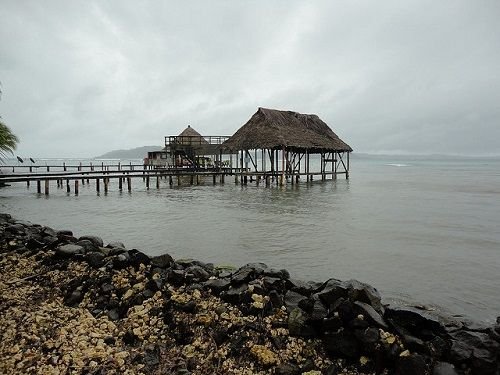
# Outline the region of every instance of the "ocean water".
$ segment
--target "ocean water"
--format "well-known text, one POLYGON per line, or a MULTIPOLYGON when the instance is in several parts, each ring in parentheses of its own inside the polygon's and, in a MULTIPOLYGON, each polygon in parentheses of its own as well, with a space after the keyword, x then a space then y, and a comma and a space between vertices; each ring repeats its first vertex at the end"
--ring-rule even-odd
MULTIPOLYGON (((500 312, 500 158, 476 158, 405 156, 374 156, 352 154, 350 178, 284 187, 246 186, 235 185, 231 178, 226 178, 226 184, 213 186, 210 179, 199 186, 168 187, 168 181, 162 181, 160 189, 146 190, 142 181, 134 178, 132 193, 118 191, 117 182, 112 182, 109 193, 96 195, 94 183, 80 187, 80 196, 74 196, 52 185, 50 196, 38 195, 34 186, 29 189, 22 183, 0 189, 0 210, 19 218, 61 229, 72 229, 76 235, 93 234, 101 236, 107 242, 120 239, 129 248, 137 248, 151 255, 167 252, 177 258, 193 258, 217 264, 238 266, 248 262, 263 262, 273 267, 288 269, 295 278, 322 281, 329 278, 356 279, 372 284, 380 291, 386 302, 424 304, 446 313, 484 322, 493 322, 500 312)), ((56 161, 36 161, 51 164, 56 161)))

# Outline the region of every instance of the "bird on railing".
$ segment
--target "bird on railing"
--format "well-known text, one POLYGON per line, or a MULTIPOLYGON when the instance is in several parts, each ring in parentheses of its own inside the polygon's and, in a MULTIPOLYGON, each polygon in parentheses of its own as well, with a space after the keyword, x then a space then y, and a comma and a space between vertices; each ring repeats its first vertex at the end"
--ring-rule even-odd
POLYGON ((17 156, 17 160, 22 163, 25 161, 19 156, 17 156))
POLYGON ((34 159, 30 157, 31 158, 29 158, 32 163, 35 163, 35 160, 34 159))

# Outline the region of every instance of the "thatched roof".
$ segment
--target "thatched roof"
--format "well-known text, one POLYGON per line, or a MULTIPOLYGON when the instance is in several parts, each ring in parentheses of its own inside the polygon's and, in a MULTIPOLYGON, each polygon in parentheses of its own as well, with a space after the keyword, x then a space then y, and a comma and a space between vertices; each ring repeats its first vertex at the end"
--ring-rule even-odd
POLYGON ((351 152, 352 148, 340 139, 325 122, 315 115, 302 114, 290 111, 282 111, 273 109, 259 108, 257 112, 235 134, 222 144, 223 148, 231 150, 270 149, 280 149, 284 147, 290 150, 309 150, 309 152, 317 153, 325 151, 346 151, 351 152))
POLYGON ((177 138, 177 142, 183 144, 208 144, 208 142, 204 139, 202 135, 194 129, 188 125, 189 126, 185 129, 179 134, 177 138))

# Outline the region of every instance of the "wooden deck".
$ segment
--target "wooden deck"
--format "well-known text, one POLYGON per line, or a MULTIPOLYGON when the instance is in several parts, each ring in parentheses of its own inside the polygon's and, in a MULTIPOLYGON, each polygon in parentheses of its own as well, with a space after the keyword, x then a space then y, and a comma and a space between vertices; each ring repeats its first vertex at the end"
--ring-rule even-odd
POLYGON ((299 183, 302 177, 306 177, 307 182, 311 181, 316 178, 323 180, 328 178, 335 179, 338 174, 345 174, 345 172, 332 172, 292 173, 280 171, 268 172, 255 172, 248 169, 226 167, 206 168, 156 168, 139 164, 101 164, 96 165, 92 164, 84 165, 80 164, 76 165, 57 164, 40 166, 32 165, 6 165, 0 166, 0 184, 5 185, 12 183, 25 182, 28 188, 32 184, 36 185, 38 195, 42 193, 42 184, 44 194, 49 195, 51 184, 55 181, 58 189, 65 189, 68 194, 73 191, 75 195, 79 194, 80 185, 93 183, 98 194, 102 191, 108 193, 111 180, 117 182, 118 190, 132 192, 132 180, 142 179, 141 184, 145 184, 146 190, 152 187, 161 188, 161 180, 167 180, 170 187, 188 183, 192 185, 201 183, 201 179, 212 179, 213 184, 224 184, 226 176, 233 176, 235 183, 245 185, 249 183, 264 184, 269 187, 271 184, 282 185, 289 183, 293 185, 299 183))

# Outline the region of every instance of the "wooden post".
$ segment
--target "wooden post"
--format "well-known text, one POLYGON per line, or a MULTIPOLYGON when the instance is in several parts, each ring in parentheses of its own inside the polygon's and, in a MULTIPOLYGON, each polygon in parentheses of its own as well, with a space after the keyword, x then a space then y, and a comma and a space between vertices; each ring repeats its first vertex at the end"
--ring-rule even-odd
POLYGON ((190 177, 190 185, 193 185, 194 183, 194 174, 191 174, 190 177))
POLYGON ((96 178, 96 192, 99 193, 100 191, 100 179, 98 178, 96 178))
POLYGON ((127 177, 127 184, 128 192, 131 192, 131 177, 127 177))
POLYGON ((173 184, 173 176, 171 175, 169 175, 169 185, 172 186, 173 184))
POLYGON ((103 180, 104 186, 104 191, 106 195, 108 192, 108 188, 109 180, 108 178, 104 178, 103 180))
POLYGON ((146 187, 148 191, 150 187, 150 179, 149 175, 147 175, 146 180, 146 187))
POLYGON ((199 185, 200 183, 200 176, 198 175, 196 175, 196 184, 199 185))
POLYGON ((224 184, 225 182, 225 174, 223 173, 221 173, 220 178, 220 184, 224 184))
POLYGON ((282 154, 282 171, 281 175, 280 186, 282 186, 284 185, 285 173, 285 148, 283 145, 282 154))
POLYGON ((156 188, 159 189, 160 187, 160 178, 157 174, 156 181, 156 188))
POLYGON ((30 166, 29 169, 30 169, 30 173, 32 173, 32 166, 30 166))
POLYGON ((125 178, 120 177, 118 178, 119 186, 119 191, 122 191, 123 189, 123 179, 125 178))
POLYGON ((177 175, 177 185, 180 186, 181 184, 181 176, 179 175, 177 175))
POLYGON ((346 179, 349 179, 349 175, 350 165, 349 157, 350 153, 348 151, 347 154, 347 164, 346 179))
POLYGON ((78 195, 79 193, 79 182, 80 181, 76 180, 74 182, 74 191, 75 195, 78 195))
POLYGON ((67 171, 67 168, 65 162, 63 162, 63 171, 67 171))
POLYGON ((66 187, 67 193, 70 193, 70 183, 68 178, 66 181, 66 187))
POLYGON ((45 195, 49 195, 49 180, 46 179, 45 182, 45 195))
POLYGON ((213 185, 216 185, 216 175, 214 172, 213 177, 213 185))
POLYGON ((39 180, 37 180, 37 193, 40 194, 41 194, 41 181, 39 180))
POLYGON ((27 188, 31 187, 30 186, 30 182, 31 181, 27 180, 27 188))

